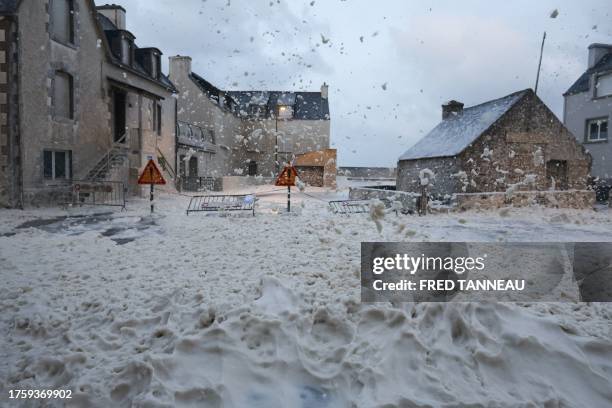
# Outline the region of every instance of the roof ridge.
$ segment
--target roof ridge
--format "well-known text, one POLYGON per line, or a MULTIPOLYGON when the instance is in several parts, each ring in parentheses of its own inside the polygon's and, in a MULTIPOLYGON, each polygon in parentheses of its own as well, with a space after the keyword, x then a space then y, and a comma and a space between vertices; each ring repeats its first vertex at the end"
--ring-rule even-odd
POLYGON ((528 88, 523 90, 514 92, 505 96, 491 100, 484 102, 463 109, 466 110, 481 107, 484 105, 490 104, 496 102, 512 97, 522 94, 526 94, 531 91, 532 92, 534 91, 530 88, 528 88))

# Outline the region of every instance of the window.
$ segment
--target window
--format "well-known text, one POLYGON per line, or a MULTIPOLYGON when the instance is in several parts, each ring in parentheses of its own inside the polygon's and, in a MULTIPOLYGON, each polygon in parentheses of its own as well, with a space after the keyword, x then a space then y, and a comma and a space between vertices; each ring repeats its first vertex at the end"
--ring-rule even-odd
POLYGON ((162 107, 161 103, 157 102, 156 101, 155 110, 155 130, 157 134, 157 135, 161 135, 162 131, 162 107))
POLYGON ((161 69, 161 56, 158 54, 154 53, 151 55, 152 61, 152 65, 151 76, 156 79, 160 79, 161 69))
POLYGON ((126 37, 122 37, 121 42, 121 61, 124 65, 131 66, 132 66, 133 58, 132 53, 133 55, 133 47, 132 43, 130 39, 126 37))
POLYGON ((74 119, 73 79, 71 75, 61 71, 56 71, 53 83, 53 95, 52 104, 54 116, 56 118, 74 119))
POLYGON ((209 129, 208 131, 208 135, 209 139, 208 140, 211 144, 215 144, 215 134, 213 129, 209 129))
POLYGON ((587 142, 591 142, 606 141, 608 138, 608 121, 606 117, 601 119, 593 119, 587 121, 587 142))
POLYGON ((186 138, 190 138, 192 137, 191 128, 188 123, 180 122, 178 123, 179 131, 179 136, 182 137, 186 138))
POLYGON ((45 150, 43 153, 43 175, 45 180, 67 180, 71 178, 72 172, 72 151, 57 151, 45 150))
POLYGON ((596 97, 612 96, 612 74, 609 74, 601 76, 597 78, 596 89, 596 97))
POLYGON ((549 160, 546 165, 546 174, 548 182, 548 187, 554 190, 568 190, 568 165, 567 161, 563 160, 549 160))
POLYGON ((51 4, 51 18, 52 38, 57 41, 66 44, 74 44, 75 40, 74 25, 74 0, 53 0, 51 4))
POLYGON ((293 107, 288 105, 278 106, 278 118, 281 119, 291 119, 293 116, 293 107))
POLYGON ((202 129, 196 126, 191 126, 192 138, 198 141, 205 139, 203 134, 202 129))

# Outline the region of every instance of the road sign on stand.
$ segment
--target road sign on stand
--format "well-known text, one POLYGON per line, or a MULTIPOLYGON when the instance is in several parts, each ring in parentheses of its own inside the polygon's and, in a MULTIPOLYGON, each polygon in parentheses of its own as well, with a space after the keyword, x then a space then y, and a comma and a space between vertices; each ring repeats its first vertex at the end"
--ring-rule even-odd
POLYGON ((143 185, 150 184, 150 190, 151 212, 152 214, 154 211, 154 206, 153 202, 154 198, 154 185, 165 185, 166 182, 161 172, 155 163, 153 159, 150 159, 138 180, 138 185, 143 185))
POLYGON ((291 205, 290 201, 291 197, 291 187, 296 185, 296 180, 298 173, 294 166, 290 165, 286 165, 282 172, 279 175, 276 180, 275 186, 286 186, 288 189, 288 196, 287 209, 289 213, 291 210, 291 205))

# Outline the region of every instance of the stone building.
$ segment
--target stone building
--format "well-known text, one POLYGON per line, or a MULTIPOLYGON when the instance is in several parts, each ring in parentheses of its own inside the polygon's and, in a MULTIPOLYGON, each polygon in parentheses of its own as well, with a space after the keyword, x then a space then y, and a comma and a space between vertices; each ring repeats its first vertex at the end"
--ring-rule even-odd
POLYGON ((593 177, 598 178, 597 184, 607 190, 612 187, 612 145, 609 134, 609 124, 612 119, 612 44, 591 44, 588 49, 588 60, 587 69, 581 76, 568 90, 564 95, 565 100, 564 109, 564 124, 574 135, 579 143, 583 144, 593 157, 593 166, 592 173, 593 177))
POLYGON ((330 143, 330 119, 327 84, 319 92, 241 91, 223 91, 192 71, 191 57, 177 56, 170 58, 170 78, 179 91, 178 109, 179 134, 178 139, 179 171, 184 178, 201 177, 217 178, 225 176, 251 176, 274 177, 283 163, 301 154, 329 149, 330 143))
POLYGON ((164 156, 174 157, 175 109, 174 86, 159 70, 161 51, 151 48, 138 48, 134 43, 135 37, 125 29, 126 11, 119 6, 104 6, 97 8, 92 0, 1 0, 0 5, 0 62, 0 102, 3 122, 0 140, 0 206, 17 207, 32 204, 47 204, 54 191, 70 186, 72 180, 95 179, 133 180, 147 157, 157 158, 162 150, 164 156))
POLYGON ((591 157, 572 135, 532 90, 528 89, 466 109, 461 102, 452 101, 443 106, 443 121, 400 157, 398 165, 397 189, 403 191, 420 192, 422 178, 432 179, 432 173, 435 178, 428 188, 433 197, 448 198, 454 194, 473 193, 567 190, 583 190, 587 188, 591 164, 591 157))

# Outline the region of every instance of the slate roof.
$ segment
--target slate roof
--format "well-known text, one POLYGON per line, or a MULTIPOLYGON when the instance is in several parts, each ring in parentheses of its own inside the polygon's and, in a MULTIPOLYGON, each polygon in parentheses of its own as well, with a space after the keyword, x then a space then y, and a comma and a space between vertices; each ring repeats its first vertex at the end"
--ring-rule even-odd
MULTIPOLYGON (((158 79, 151 77, 141 64, 134 60, 131 67, 133 69, 141 75, 146 77, 150 80, 158 83, 173 92, 178 92, 173 84, 165 74, 160 73, 160 78, 158 79)), ((120 31, 111 20, 102 14, 98 12, 98 19, 102 28, 104 31, 108 41, 110 43, 114 34, 120 31)), ((114 54, 111 49, 111 57, 114 63, 122 66, 119 56, 114 54)), ((136 50, 140 48, 135 43, 134 45, 136 50)))
POLYGON ((564 95, 565 96, 573 95, 578 93, 587 92, 590 90, 590 79, 592 74, 601 72, 612 71, 612 53, 610 53, 602 57, 600 61, 591 68, 586 71, 567 91, 564 95))
POLYGON ((265 107, 265 117, 270 118, 275 114, 277 106, 284 105, 289 105, 293 106, 293 119, 300 120, 329 120, 330 116, 328 99, 322 97, 321 92, 301 92, 279 91, 229 91, 227 94, 236 102, 236 112, 240 117, 250 118, 254 117, 251 106, 256 105, 256 106, 265 107))
POLYGON ((0 14, 11 14, 15 12, 19 3, 19 0, 0 0, 0 14))
POLYGON ((207 94, 212 100, 218 102, 220 93, 224 93, 230 99, 231 103, 224 103, 224 107, 231 110, 234 114, 242 118, 251 119, 273 118, 277 105, 292 105, 294 110, 293 119, 302 120, 330 120, 329 107, 329 101, 321 96, 320 92, 263 91, 229 91, 225 92, 215 86, 211 83, 195 73, 191 73, 191 78, 201 90, 207 94), (258 109, 251 109, 256 106, 258 109))
POLYGON ((431 131, 401 156, 399 160, 411 160, 441 157, 452 157, 459 154, 473 143, 515 105, 520 100, 533 90, 527 89, 504 97, 464 109, 462 113, 452 116, 441 122, 431 131))
POLYGON ((214 86, 214 85, 198 75, 192 72, 190 76, 191 78, 201 90, 207 94, 212 100, 218 101, 221 90, 214 86))

